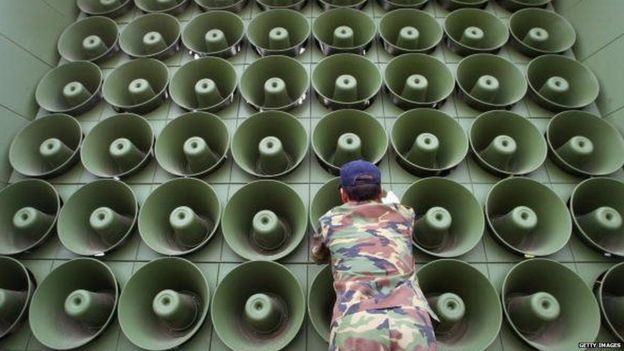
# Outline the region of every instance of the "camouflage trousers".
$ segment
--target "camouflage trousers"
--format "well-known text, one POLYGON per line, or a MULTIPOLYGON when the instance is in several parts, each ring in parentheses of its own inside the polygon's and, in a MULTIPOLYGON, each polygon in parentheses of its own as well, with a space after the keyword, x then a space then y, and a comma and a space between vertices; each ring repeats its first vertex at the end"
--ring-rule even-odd
POLYGON ((413 307, 396 307, 387 309, 363 311, 350 314, 336 320, 332 326, 331 330, 329 351, 437 351, 437 343, 431 321, 427 312, 421 309, 413 307))

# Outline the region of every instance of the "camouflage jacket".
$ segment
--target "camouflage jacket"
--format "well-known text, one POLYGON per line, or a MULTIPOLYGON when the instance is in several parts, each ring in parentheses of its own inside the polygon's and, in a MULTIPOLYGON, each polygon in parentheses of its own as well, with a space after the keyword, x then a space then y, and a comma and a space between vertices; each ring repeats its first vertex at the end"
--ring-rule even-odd
POLYGON ((414 218, 413 210, 398 204, 386 204, 371 201, 358 203, 354 202, 346 203, 331 210, 320 218, 321 230, 314 236, 312 252, 317 254, 330 253, 332 271, 337 299, 334 306, 332 322, 344 315, 366 310, 413 306, 427 311, 434 319, 438 319, 430 308, 417 282, 411 240, 414 218))

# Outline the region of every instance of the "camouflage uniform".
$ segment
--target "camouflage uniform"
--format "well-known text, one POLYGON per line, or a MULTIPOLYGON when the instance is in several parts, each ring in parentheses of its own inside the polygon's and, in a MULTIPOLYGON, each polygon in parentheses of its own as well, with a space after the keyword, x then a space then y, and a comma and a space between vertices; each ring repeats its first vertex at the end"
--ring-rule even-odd
POLYGON ((435 318, 416 280, 411 238, 414 214, 412 210, 397 204, 385 204, 368 200, 367 202, 350 202, 333 209, 320 218, 321 230, 314 238, 312 251, 317 260, 331 254, 331 264, 337 300, 334 307, 331 325, 330 350, 340 351, 363 350, 384 350, 426 351, 437 350, 437 344, 429 315, 435 318))

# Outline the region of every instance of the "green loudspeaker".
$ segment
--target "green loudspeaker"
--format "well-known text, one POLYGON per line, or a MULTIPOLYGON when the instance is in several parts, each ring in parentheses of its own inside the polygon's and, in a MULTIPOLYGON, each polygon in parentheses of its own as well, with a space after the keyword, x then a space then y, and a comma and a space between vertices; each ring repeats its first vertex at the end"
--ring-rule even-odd
POLYGON ((385 50, 392 55, 398 55, 406 53, 432 53, 443 38, 443 32, 442 28, 435 18, 426 12, 414 9, 399 9, 385 14, 381 19, 379 26, 380 39, 385 50))
POLYGON ((82 130, 79 122, 71 116, 60 114, 56 114, 37 118, 16 134, 11 143, 9 151, 9 161, 15 171, 25 176, 47 178, 60 175, 76 164, 83 138, 82 130))
POLYGON ((221 281, 214 294, 211 313, 213 327, 220 339, 226 346, 235 351, 252 350, 276 351, 282 349, 290 343, 298 333, 303 323, 305 312, 305 296, 302 288, 296 277, 285 267, 277 263, 268 261, 251 261, 239 265, 228 273, 221 281))
POLYGON ((341 166, 350 161, 361 159, 378 164, 385 154, 388 146, 388 137, 383 125, 372 115, 358 110, 339 110, 328 114, 320 120, 314 129, 312 137, 312 145, 317 158, 324 169, 335 175, 339 174, 341 166))
POLYGON ((624 342, 624 314, 622 306, 624 299, 624 291, 621 283, 624 278, 624 263, 620 263, 613 266, 597 279, 594 285, 594 292, 599 305, 604 322, 609 329, 620 341, 624 342))
POLYGON ((60 55, 65 59, 71 62, 78 61, 85 61, 100 62, 114 54, 119 50, 118 39, 119 32, 116 22, 106 17, 91 17, 76 22, 66 28, 61 35, 57 44, 57 48, 60 55))
POLYGON ((149 13, 165 13, 174 15, 178 15, 182 13, 187 8, 191 1, 189 0, 135 0, 135 4, 142 12, 149 13))
POLYGON ((155 146, 155 157, 159 165, 168 172, 176 176, 199 176, 207 174, 217 169, 226 159, 229 146, 229 133, 225 124, 218 116, 203 112, 183 114, 167 124, 158 137, 155 146))
POLYGON ((622 217, 624 213, 624 183, 608 178, 593 178, 584 181, 577 185, 570 198, 569 205, 576 231, 584 242, 593 248, 607 256, 624 257, 624 227, 622 221, 622 217))
POLYGON ((534 100, 541 106, 549 110, 556 112, 573 109, 581 109, 589 105, 595 101, 599 94, 599 83, 596 77, 590 69, 585 65, 573 59, 558 55, 544 55, 534 59, 527 65, 527 76, 531 94, 534 100))
POLYGON ((519 11, 513 14, 510 18, 509 26, 512 40, 511 42, 517 50, 528 56, 533 57, 546 54, 560 54, 570 49, 574 44, 576 40, 576 32, 570 23, 563 17, 552 11, 541 9, 530 8, 519 11))
POLYGON ((372 18, 365 13, 352 8, 337 8, 324 12, 314 20, 312 32, 315 39, 321 51, 325 55, 330 55, 338 53, 351 53, 363 55, 371 48, 373 40, 376 34, 376 25, 372 18))
POLYGON ((458 9, 467 8, 484 8, 488 5, 488 0, 438 0, 438 2, 442 7, 448 11, 454 11, 458 9))
POLYGON ((525 96, 527 89, 527 83, 521 70, 508 60, 504 58, 490 54, 476 54, 463 59, 459 64, 457 71, 457 84, 459 88, 459 96, 463 100, 470 106, 479 110, 510 109, 525 96))
POLYGON ((274 9, 289 9, 297 11, 301 11, 307 4, 309 0, 256 0, 256 4, 262 9, 260 10, 266 11, 274 9))
POLYGON ((54 187, 45 181, 30 179, 9 185, 0 191, 0 255, 12 255, 29 251, 42 244, 54 231, 57 219, 61 206, 61 200, 58 193, 54 187))
POLYGON ((407 188, 401 199, 401 203, 407 206, 412 207, 415 213, 415 222, 412 240, 414 245, 420 250, 435 257, 456 257, 465 254, 474 248, 480 241, 485 228, 485 223, 483 213, 478 202, 474 196, 467 188, 460 184, 450 180, 438 177, 432 177, 417 181, 407 188))
POLYGON ((137 200, 131 188, 124 183, 114 180, 99 180, 88 184, 76 191, 67 201, 60 211, 57 228, 58 236, 62 244, 70 251, 79 255, 90 256, 101 256, 121 246, 133 231, 137 220, 138 210, 137 200))
POLYGON ((122 51, 134 58, 156 58, 162 60, 172 56, 178 51, 180 38, 180 25, 177 19, 171 15, 160 13, 154 13, 142 16, 129 23, 121 33, 119 40, 122 51))
POLYGON ((285 56, 269 56, 257 60, 246 68, 241 78, 240 87, 241 94, 244 100, 254 108, 260 111, 271 110, 289 110, 295 107, 302 105, 306 98, 308 92, 309 80, 308 72, 305 68, 298 60, 285 56))
POLYGON ((225 60, 217 57, 207 57, 191 61, 180 67, 172 77, 169 88, 169 92, 172 99, 175 103, 186 110, 216 112, 230 105, 233 101, 236 93, 237 85, 237 77, 236 72, 232 64, 225 60))
POLYGON ((297 56, 305 51, 310 33, 310 25, 306 17, 300 13, 289 9, 275 9, 275 10, 263 12, 253 17, 248 26, 247 35, 249 42, 257 53, 261 56, 276 55, 297 56))
POLYGON ((504 177, 518 175, 525 175, 538 169, 546 159, 548 151, 547 145, 543 136, 534 124, 526 118, 515 113, 504 111, 492 111, 480 115, 474 122, 470 130, 470 143, 472 151, 478 164, 487 171, 499 177, 504 177))
POLYGON ((496 53, 506 44, 509 38, 509 32, 506 25, 495 15, 484 10, 476 9, 462 9, 453 12, 446 17, 444 24, 444 30, 447 38, 446 43, 449 49, 461 56, 466 56, 478 53, 496 53))
POLYGON ((0 318, 0 340, 16 331, 21 325, 27 315, 28 308, 36 283, 33 275, 24 265, 15 259, 8 257, 0 257, 0 269, 3 273, 0 279, 0 305, 1 309, 0 318))
POLYGON ((177 348, 190 339, 202 326, 207 315, 210 302, 210 290, 206 279, 202 271, 194 264, 182 258, 169 257, 154 260, 140 267, 130 278, 126 284, 119 300, 118 317, 121 328, 126 337, 135 345, 143 349, 157 351, 177 348))
POLYGON ((378 0, 379 5, 386 11, 390 11, 395 9, 412 8, 417 9, 422 8, 426 6, 429 0, 378 0))
POLYGON ((347 108, 364 109, 369 107, 374 101, 382 85, 382 76, 377 67, 373 62, 359 55, 353 54, 337 54, 323 59, 318 63, 313 72, 312 77, 312 85, 317 97, 323 106, 332 109, 343 109, 347 108))
POLYGON ((599 117, 589 113, 580 111, 567 111, 556 115, 549 123, 546 134, 551 159, 561 168, 567 172, 581 177, 600 176, 612 174, 624 166, 624 155, 621 151, 624 147, 624 141, 616 129, 610 124, 599 117))
POLYGON ((486 350, 497 337, 502 324, 502 309, 496 289, 484 274, 476 268, 467 263, 452 259, 441 259, 429 263, 420 268, 417 273, 418 282, 432 309, 441 321, 433 326, 440 349, 451 351, 458 350, 486 350))
POLYGON ((551 0, 497 0, 498 4, 510 12, 514 12, 520 10, 528 8, 534 8, 539 7, 543 8, 547 7, 551 0))
POLYGON ((576 349, 580 341, 595 340, 598 334, 600 326, 600 314, 599 309, 590 289, 585 283, 574 271, 555 261, 537 258, 523 261, 512 267, 504 279, 501 296, 504 314, 511 327, 520 339, 536 350, 562 351, 576 349))
POLYGON ((424 54, 414 53, 412 54, 404 54, 391 60, 386 67, 384 73, 384 79, 386 90, 389 92, 392 102, 403 109, 408 109, 420 107, 426 107, 439 108, 444 103, 454 90, 455 83, 451 70, 443 63, 434 57, 424 54))
POLYGON ((547 186, 527 178, 515 177, 502 180, 493 186, 487 196, 485 207, 485 212, 489 227, 495 239, 510 251, 528 257, 552 255, 562 249, 567 243, 570 238, 572 230, 572 221, 565 205, 556 193, 547 186))
POLYGON ((125 63, 113 70, 104 83, 103 90, 104 99, 118 112, 126 112, 144 114, 149 112, 160 106, 166 97, 169 74, 167 66, 159 60, 147 59, 138 59, 125 63))
POLYGON ((92 16, 106 16, 112 18, 118 17, 128 12, 133 6, 134 1, 130 0, 77 0, 76 3, 79 9, 86 14, 92 16))
POLYGON ((182 43, 194 57, 213 56, 228 58, 233 56, 240 52, 245 34, 245 28, 242 19, 237 15, 227 11, 213 11, 215 10, 194 17, 187 25, 182 33, 182 43))
POLYGON ((398 163, 405 169, 411 173, 419 176, 446 175, 464 159, 468 151, 468 139, 463 129, 456 119, 440 111, 425 108, 411 110, 402 114, 396 119, 391 132, 391 144, 396 154, 398 163))
POLYGON ((42 108, 52 113, 64 113, 72 115, 79 115, 86 112, 95 106, 101 100, 102 76, 102 72, 97 65, 90 62, 72 62, 57 67, 48 72, 40 81, 37 86, 35 93, 36 102, 42 108))
POLYGON ((233 158, 236 164, 244 171, 256 177, 263 177, 267 178, 283 176, 296 168, 303 160, 308 151, 309 137, 302 123, 295 117, 287 113, 278 111, 268 111, 255 114, 245 119, 238 127, 233 137, 231 148, 233 158))
POLYGON ((212 186, 201 180, 193 178, 181 178, 171 180, 159 186, 151 192, 145 201, 139 213, 138 227, 141 238, 151 249, 161 254, 171 256, 188 254, 201 248, 212 238, 216 231, 220 219, 221 211, 220 201, 212 186))
POLYGON ((359 10, 363 8, 367 3, 368 0, 317 0, 317 4, 321 7, 323 11, 327 11, 336 8, 351 8, 359 10))
POLYGON ((29 311, 29 320, 30 328, 35 338, 46 347, 57 350, 69 350, 84 346, 103 333, 114 317, 119 295, 119 288, 114 273, 107 265, 97 260, 89 258, 79 258, 64 263, 47 275, 34 292, 29 311))
POLYGON ((262 180, 249 183, 232 195, 225 208, 221 224, 224 238, 233 251, 247 260, 277 260, 284 257, 294 251, 305 237, 308 219, 305 205, 296 191, 286 184, 271 180, 262 180))
POLYGON ((334 207, 342 205, 342 199, 339 191, 340 183, 340 178, 336 177, 326 182, 315 194, 310 205, 310 223, 315 233, 319 233, 320 227, 319 219, 322 216, 334 207))
POLYGON ((242 9, 247 5, 247 0, 194 0, 196 4, 200 7, 202 11, 213 12, 216 10, 221 10, 233 12, 237 13, 242 11, 242 9))
POLYGON ((121 178, 137 172, 149 162, 154 142, 154 135, 150 125, 142 116, 131 114, 118 114, 99 122, 89 133, 85 138, 80 154, 83 166, 91 173, 99 177, 112 178, 121 178))
POLYGON ((333 285, 333 278, 330 266, 326 266, 317 273, 313 280, 308 292, 308 314, 311 322, 314 328, 321 338, 329 343, 330 331, 330 326, 336 297, 333 285))

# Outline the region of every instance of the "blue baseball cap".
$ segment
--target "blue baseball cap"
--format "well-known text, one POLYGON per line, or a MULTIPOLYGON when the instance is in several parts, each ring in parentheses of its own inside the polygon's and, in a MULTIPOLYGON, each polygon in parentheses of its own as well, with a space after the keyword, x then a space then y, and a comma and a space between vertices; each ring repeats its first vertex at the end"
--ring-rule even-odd
POLYGON ((357 184, 381 184, 381 176, 379 168, 372 163, 362 160, 357 160, 346 163, 342 166, 340 174, 341 186, 345 187, 349 186, 353 186, 357 184))

